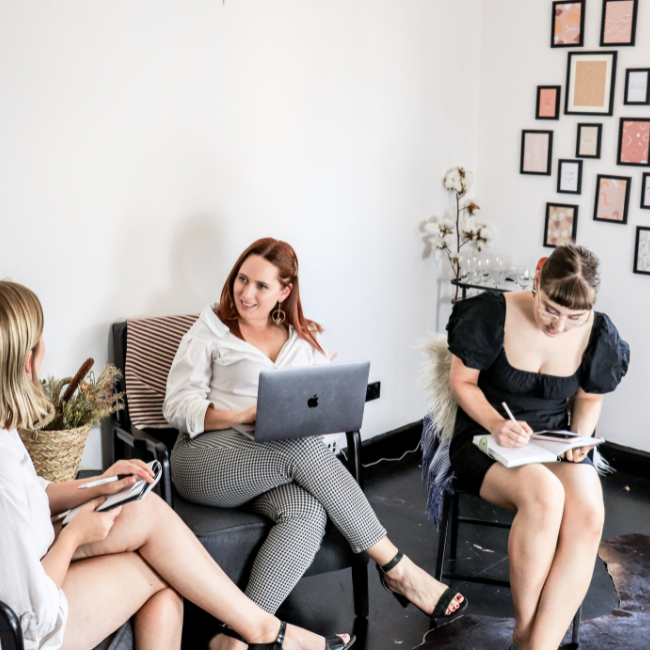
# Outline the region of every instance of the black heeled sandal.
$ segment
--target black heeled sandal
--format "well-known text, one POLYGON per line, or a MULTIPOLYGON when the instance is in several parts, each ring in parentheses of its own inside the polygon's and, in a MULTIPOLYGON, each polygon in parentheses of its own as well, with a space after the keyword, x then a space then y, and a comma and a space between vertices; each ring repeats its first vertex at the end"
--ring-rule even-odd
MULTIPOLYGON (((249 650, 282 650, 287 626, 286 622, 281 622, 279 633, 275 641, 270 643, 256 644, 249 644, 249 650)), ((357 638, 353 635, 347 644, 338 636, 325 637, 325 650, 348 650, 353 645, 357 638)))
MULTIPOLYGON (((468 607, 468 601, 465 597, 457 609, 447 615, 447 610, 452 601, 460 594, 452 591, 449 586, 440 597, 431 615, 418 607, 425 615, 429 616, 431 625, 435 627, 441 622, 447 623, 456 619, 468 607)), ((376 566, 382 586, 395 597, 400 604, 405 608, 412 602, 403 595, 394 591, 387 585, 386 580, 387 573, 395 567, 404 557, 403 553, 398 552, 396 556, 388 563, 382 566, 376 563, 376 566)))
POLYGON ((221 634, 238 640, 247 645, 247 642, 237 632, 225 624, 221 624, 219 630, 209 641, 207 646, 207 650, 210 650, 210 645, 212 641, 217 636, 221 634))

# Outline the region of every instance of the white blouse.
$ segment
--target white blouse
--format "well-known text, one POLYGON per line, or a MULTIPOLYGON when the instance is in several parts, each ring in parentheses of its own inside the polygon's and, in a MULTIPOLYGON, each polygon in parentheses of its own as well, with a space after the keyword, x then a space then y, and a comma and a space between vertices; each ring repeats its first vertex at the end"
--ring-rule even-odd
POLYGON ((239 413, 255 405, 257 400, 260 371, 326 364, 330 362, 329 356, 324 355, 303 339, 290 327, 288 339, 274 362, 258 348, 232 334, 229 329, 215 314, 212 306, 207 306, 198 319, 182 339, 169 373, 163 413, 167 421, 174 427, 194 437, 204 432, 205 413, 211 403, 215 409, 239 413))
POLYGON ((55 537, 48 497, 45 491, 50 482, 37 476, 33 463, 17 431, 0 429, 0 599, 11 607, 18 617, 23 631, 25 650, 55 650, 61 646, 68 613, 68 605, 65 595, 45 572, 40 560, 47 552, 55 537))

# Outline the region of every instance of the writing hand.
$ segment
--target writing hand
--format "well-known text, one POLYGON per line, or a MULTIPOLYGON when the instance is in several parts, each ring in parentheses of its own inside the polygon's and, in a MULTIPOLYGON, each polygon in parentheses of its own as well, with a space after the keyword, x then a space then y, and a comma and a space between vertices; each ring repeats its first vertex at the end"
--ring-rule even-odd
POLYGON ((520 447, 527 444, 533 432, 529 425, 524 421, 517 421, 516 423, 509 419, 502 419, 490 431, 498 444, 504 447, 520 447))

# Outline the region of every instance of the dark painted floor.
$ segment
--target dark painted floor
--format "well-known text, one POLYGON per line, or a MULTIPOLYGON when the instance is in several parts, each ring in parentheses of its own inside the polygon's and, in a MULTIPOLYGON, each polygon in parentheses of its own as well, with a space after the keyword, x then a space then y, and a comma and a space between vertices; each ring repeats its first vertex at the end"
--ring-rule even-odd
MULTIPOLYGON (((366 493, 392 540, 417 563, 433 574, 438 538, 435 529, 424 513, 425 494, 420 482, 419 454, 414 454, 398 463, 382 463, 366 470, 366 493)), ((349 570, 303 579, 278 613, 281 618, 324 634, 352 631, 355 626, 349 570)), ((397 648, 412 648, 420 643, 428 628, 428 619, 413 607, 403 610, 394 598, 382 590, 372 564, 370 570, 370 614, 367 624, 367 635, 363 636, 363 626, 356 622, 359 639, 354 650, 387 650, 397 648)), ((635 531, 650 536, 650 481, 618 473, 603 479, 607 515, 603 540, 635 531)), ((487 532, 485 528, 467 527, 460 539, 458 569, 475 572, 485 570, 492 576, 507 578, 506 539, 507 531, 487 532)), ((512 617, 513 613, 509 590, 470 583, 454 584, 470 601, 471 613, 497 617, 512 617)), ((615 590, 603 563, 598 560, 592 584, 584 605, 584 619, 607 614, 618 605, 615 590)), ((497 511, 488 504, 471 498, 461 509, 461 513, 482 511, 481 516, 497 511)), ((501 520, 507 520, 509 514, 499 510, 501 520)))

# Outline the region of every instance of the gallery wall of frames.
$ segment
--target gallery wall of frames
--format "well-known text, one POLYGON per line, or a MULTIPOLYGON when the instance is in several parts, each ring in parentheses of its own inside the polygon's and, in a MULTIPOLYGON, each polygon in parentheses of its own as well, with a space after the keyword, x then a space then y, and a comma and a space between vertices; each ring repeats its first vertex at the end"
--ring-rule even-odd
MULTIPOLYGON (((520 174, 547 176, 557 175, 556 187, 557 193, 569 195, 566 203, 549 201, 546 206, 543 246, 553 248, 569 241, 580 243, 578 222, 579 206, 571 202, 570 195, 581 195, 583 175, 589 174, 596 178, 596 189, 591 214, 580 214, 581 219, 589 218, 616 226, 627 226, 630 201, 636 201, 640 208, 650 210, 650 171, 639 173, 638 168, 650 168, 650 57, 646 68, 617 69, 618 48, 636 46, 639 9, 639 0, 581 0, 574 2, 552 2, 550 20, 550 48, 567 48, 565 87, 539 85, 531 102, 535 107, 535 117, 545 128, 523 130, 521 137, 520 174), (568 116, 579 116, 575 131, 575 158, 560 159, 553 165, 554 131, 551 124, 568 116), (601 11, 599 49, 586 51, 582 49, 585 36, 585 16, 587 11, 601 11), (617 138, 615 165, 621 166, 620 174, 605 174, 600 164, 603 137, 617 138), (623 114, 614 125, 615 88, 617 83, 624 84, 623 114)), ((634 249, 633 272, 650 275, 650 225, 636 227, 634 249)), ((650 15, 642 24, 649 33, 642 36, 650 39, 650 15)))

